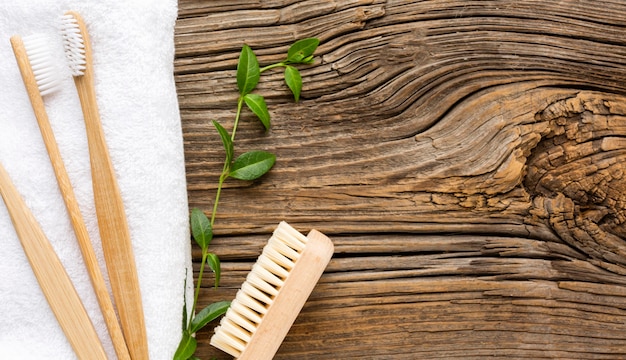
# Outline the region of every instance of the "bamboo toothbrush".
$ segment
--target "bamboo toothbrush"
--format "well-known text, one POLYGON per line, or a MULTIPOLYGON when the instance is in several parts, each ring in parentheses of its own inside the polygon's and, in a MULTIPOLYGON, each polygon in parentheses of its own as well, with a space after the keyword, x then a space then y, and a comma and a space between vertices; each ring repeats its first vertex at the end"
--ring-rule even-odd
POLYGON ((36 118, 66 206, 95 293, 116 353, 119 360, 130 360, 128 351, 105 280, 100 268, 83 218, 68 175, 66 170, 45 109, 42 96, 49 94, 58 89, 61 83, 61 72, 55 65, 45 37, 38 35, 33 35, 22 38, 16 34, 10 40, 19 69, 36 118))
POLYGON ((330 260, 334 250, 332 242, 325 235, 313 229, 306 237, 283 221, 276 229, 263 250, 229 308, 217 327, 209 343, 239 360, 271 360, 281 344, 330 260))
POLYGON ((91 166, 95 205, 104 255, 113 294, 128 347, 133 360, 148 359, 148 347, 140 289, 131 240, 123 203, 113 166, 108 151, 100 118, 95 94, 91 46, 86 26, 80 15, 72 11, 67 11, 63 17, 62 30, 66 54, 82 107, 87 135, 91 166))
POLYGON ((5 203, 17 234, 37 280, 52 310, 74 351, 79 359, 107 360, 106 355, 91 321, 72 283, 56 253, 29 209, 13 184, 4 167, 0 163, 0 193, 5 203))

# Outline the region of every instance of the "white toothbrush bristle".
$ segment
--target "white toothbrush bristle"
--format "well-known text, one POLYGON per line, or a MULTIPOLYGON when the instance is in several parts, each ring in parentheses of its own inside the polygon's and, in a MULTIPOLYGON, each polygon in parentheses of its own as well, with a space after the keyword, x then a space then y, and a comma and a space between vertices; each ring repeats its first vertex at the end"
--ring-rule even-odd
POLYGON ((62 18, 61 30, 66 58, 71 72, 73 76, 79 76, 83 75, 86 68, 86 60, 84 42, 77 19, 70 14, 66 14, 62 18))
POLYGON ((239 357, 250 341, 268 309, 275 299, 305 247, 308 239, 285 222, 281 222, 272 235, 235 297, 230 307, 216 328, 210 341, 211 345, 235 357, 239 357))
POLYGON ((62 82, 64 73, 58 64, 54 61, 55 57, 54 52, 52 51, 50 39, 41 34, 35 34, 21 38, 38 87, 41 96, 44 96, 57 90, 62 82))
MULTIPOLYGON (((260 315, 256 312, 247 307, 236 300, 232 302, 230 307, 237 313, 247 320, 251 324, 259 324, 262 319, 260 315)), ((252 331, 250 332, 254 331, 254 327, 248 330, 252 331)))

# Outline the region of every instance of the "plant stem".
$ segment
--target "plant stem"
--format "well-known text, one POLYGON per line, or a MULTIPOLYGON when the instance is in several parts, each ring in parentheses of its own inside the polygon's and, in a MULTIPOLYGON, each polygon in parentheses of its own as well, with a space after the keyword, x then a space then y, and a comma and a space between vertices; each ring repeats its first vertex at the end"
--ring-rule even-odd
MULTIPOLYGON (((224 182, 228 175, 230 168, 230 164, 225 163, 222 173, 220 176, 212 213, 210 220, 211 228, 212 228, 216 217, 219 199, 221 194, 221 190, 224 182)), ((202 281, 204 271, 208 256, 208 246, 202 250, 202 259, 197 281, 192 309, 195 311, 198 299, 202 281)), ((191 321, 193 320, 193 316, 190 316, 188 327, 189 329, 191 326, 191 321)))
MULTIPOLYGON (((224 181, 228 178, 231 164, 226 160, 224 164, 222 172, 220 176, 217 189, 210 220, 210 226, 213 227, 216 217, 220 196, 224 181)), ((194 299, 192 308, 194 312, 197 304, 203 276, 209 252, 208 253, 208 246, 202 249, 202 259, 194 295, 194 299)), ((239 95, 236 114, 231 135, 231 141, 234 141, 244 101, 244 95, 239 95)), ((287 65, 285 61, 273 64, 272 64, 260 69, 260 73, 270 69, 287 65)), ((190 329, 193 318, 193 314, 189 320, 188 329, 190 329)))
POLYGON ((236 132, 241 113, 242 108, 244 101, 244 96, 239 96, 237 107, 237 110, 235 119, 231 136, 231 140, 234 142, 236 132))
MULTIPOLYGON (((211 229, 213 227, 217 212, 220 197, 223 184, 227 177, 230 171, 230 166, 231 164, 225 161, 222 172, 220 176, 210 220, 211 229)), ((202 259, 197 281, 192 309, 195 311, 199 295, 204 271, 208 256, 208 247, 202 249, 202 259)), ((243 96, 239 96, 237 110, 232 132, 231 140, 234 141, 235 136, 244 100, 243 96)), ((194 316, 190 316, 188 327, 189 329, 194 316)))
POLYGON ((285 61, 277 63, 268 65, 262 68, 260 68, 260 71, 261 73, 267 70, 278 67, 284 66, 288 65, 286 64, 288 63, 284 62, 285 61))
POLYGON ((212 213, 210 221, 211 227, 212 229, 216 217, 218 205, 219 200, 223 184, 225 180, 228 176, 228 173, 230 166, 226 167, 225 165, 225 169, 220 177, 217 190, 212 213))
MULTIPOLYGON (((203 249, 201 266, 200 269, 194 296, 194 300, 192 308, 195 313, 195 311, 199 295, 201 284, 203 274, 206 263, 206 260, 208 256, 208 248, 204 249, 203 249)), ((191 324, 195 315, 196 314, 191 314, 193 315, 189 317, 189 322, 187 328, 187 329, 191 329, 191 324)))

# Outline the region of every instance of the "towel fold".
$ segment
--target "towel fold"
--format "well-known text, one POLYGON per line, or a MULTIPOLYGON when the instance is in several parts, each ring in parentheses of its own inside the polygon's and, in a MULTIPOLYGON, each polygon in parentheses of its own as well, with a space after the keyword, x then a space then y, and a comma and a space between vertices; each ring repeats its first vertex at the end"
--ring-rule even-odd
MULTIPOLYGON (((173 0, 114 0, 58 1, 30 0, 26 1, 0 0, 0 160, 42 227, 68 272, 102 340, 110 359, 116 358, 72 228, 9 42, 11 35, 44 34, 55 40, 59 33, 60 16, 67 10, 78 10, 87 24, 93 49, 95 85, 102 123, 124 202, 134 249, 143 301, 151 359, 171 359, 181 337, 183 294, 192 288, 187 196, 181 126, 173 76, 174 26, 177 14, 177 2, 173 0)), ((75 356, 47 303, 32 272, 4 205, 0 202, 0 337, 0 359, 71 359, 75 356)), ((72 79, 69 75, 58 91, 44 98, 48 114, 102 269, 106 273, 94 207, 88 150, 81 108, 72 79)))

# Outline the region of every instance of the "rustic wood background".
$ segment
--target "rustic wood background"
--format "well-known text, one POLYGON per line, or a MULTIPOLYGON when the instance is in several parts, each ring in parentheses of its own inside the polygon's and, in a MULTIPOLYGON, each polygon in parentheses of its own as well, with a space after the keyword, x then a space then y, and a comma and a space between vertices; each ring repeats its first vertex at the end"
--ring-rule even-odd
MULTIPOLYGON (((459 1, 353 0, 180 0, 176 36, 175 72, 183 123, 190 206, 210 211, 223 158, 221 143, 209 120, 216 119, 226 127, 232 126, 237 95, 235 73, 238 54, 244 42, 252 47, 262 65, 280 60, 291 42, 313 36, 321 39, 314 65, 301 67, 304 84, 301 103, 294 104, 279 72, 264 73, 258 92, 266 97, 272 116, 272 130, 265 134, 260 124, 247 112, 238 130, 236 152, 262 148, 276 153, 278 160, 272 172, 257 182, 228 181, 221 201, 212 248, 223 260, 223 283, 217 290, 211 288, 213 278, 207 277, 200 305, 219 300, 231 300, 276 224, 283 219, 305 233, 313 227, 331 236, 336 246, 335 256, 282 346, 275 359, 379 359, 524 358, 611 359, 626 358, 626 181, 626 2, 563 0, 459 1)), ((200 358, 230 359, 209 345, 210 329, 199 334, 200 358)))

